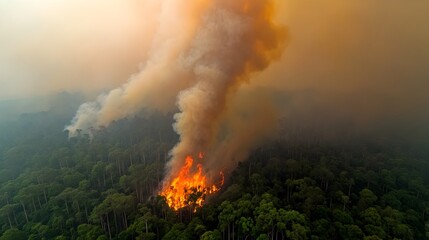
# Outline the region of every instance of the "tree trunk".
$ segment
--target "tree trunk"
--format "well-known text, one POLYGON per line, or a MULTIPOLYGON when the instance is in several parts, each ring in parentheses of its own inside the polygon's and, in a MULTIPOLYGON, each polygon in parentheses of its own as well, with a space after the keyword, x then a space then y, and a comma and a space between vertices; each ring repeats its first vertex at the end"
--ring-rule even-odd
POLYGON ((123 213, 124 217, 125 229, 129 228, 128 227, 127 216, 125 212, 125 210, 123 213))
POLYGON ((38 195, 37 198, 40 210, 42 208, 40 198, 38 195))
POLYGON ((34 212, 37 210, 36 207, 34 199, 34 196, 32 199, 32 203, 34 208, 34 212))
POLYGON ((47 203, 47 196, 46 191, 44 188, 43 190, 45 202, 46 205, 47 203))
POLYGON ((274 240, 274 228, 272 228, 271 233, 271 240, 274 240))
POLYGON ((115 232, 118 233, 118 226, 116 213, 117 212, 113 211, 114 215, 115 228, 115 232))
POLYGON ((103 229, 104 233, 106 233, 106 229, 104 220, 102 216, 100 216, 100 220, 101 228, 103 229))
POLYGON ((23 203, 22 201, 21 204, 23 208, 26 220, 27 224, 29 222, 28 217, 28 215, 24 204, 23 203))
POLYGON ((7 213, 8 223, 9 221, 10 228, 12 228, 12 225, 11 220, 9 214, 10 213, 7 213))
POLYGON ((107 225, 108 229, 109 237, 110 240, 112 239, 110 225, 109 216, 107 213, 106 217, 107 215, 107 225))
POLYGON ((228 223, 228 240, 232 239, 230 237, 230 223, 228 223))
POLYGON ((233 222, 232 226, 233 236, 233 240, 235 240, 235 225, 233 222))
POLYGON ((13 211, 13 215, 15 224, 18 226, 18 220, 17 222, 15 211, 13 211))

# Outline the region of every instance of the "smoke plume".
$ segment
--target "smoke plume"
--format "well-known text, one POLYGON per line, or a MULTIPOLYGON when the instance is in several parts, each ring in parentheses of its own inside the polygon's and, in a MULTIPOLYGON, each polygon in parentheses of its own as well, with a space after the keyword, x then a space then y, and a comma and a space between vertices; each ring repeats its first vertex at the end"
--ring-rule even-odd
MULTIPOLYGON (((210 12, 203 17, 201 29, 196 35, 188 55, 192 66, 196 84, 180 93, 178 97, 178 105, 181 112, 175 115, 176 120, 175 129, 180 135, 180 143, 172 150, 173 158, 169 165, 173 171, 182 164, 182 159, 189 154, 196 154, 201 151, 206 152, 207 160, 206 164, 210 164, 211 160, 220 163, 219 159, 212 154, 216 149, 219 138, 219 126, 235 90, 240 84, 248 80, 252 73, 265 69, 273 59, 279 57, 284 42, 284 29, 273 23, 273 13, 274 7, 272 1, 225 1, 216 1, 210 12)), ((233 136, 238 133, 232 127, 228 133, 233 136)), ((242 123, 246 124, 244 118, 242 123)))
MULTIPOLYGON (((132 116, 143 109, 155 109, 168 112, 181 110, 177 117, 176 130, 181 134, 182 140, 173 152, 170 170, 174 171, 176 160, 186 152, 206 151, 205 168, 214 172, 246 155, 251 148, 277 131, 278 118, 282 118, 282 127, 291 132, 282 135, 304 135, 303 129, 314 138, 324 135, 344 136, 346 132, 370 134, 377 137, 380 129, 399 137, 410 136, 404 142, 419 139, 426 143, 429 135, 428 121, 429 55, 428 1, 373 0, 316 0, 312 1, 278 0, 268 1, 218 0, 91 0, 41 0, 0 1, 0 100, 14 98, 39 96, 58 91, 79 92, 106 92, 93 101, 82 105, 68 129, 73 137, 77 129, 96 129, 120 118, 132 116), (287 48, 284 48, 284 31, 278 25, 287 25, 287 48), (282 57, 268 66, 282 52, 282 57)), ((0 110, 1 117, 10 115, 10 111, 0 110)))
MULTIPOLYGON (((85 131, 107 125, 112 121, 133 115, 144 109, 171 109, 176 102, 180 112, 175 115, 175 130, 180 136, 180 141, 171 152, 172 158, 168 167, 170 173, 176 172, 182 165, 186 155, 196 155, 200 152, 205 152, 207 156, 205 167, 219 162, 218 158, 239 160, 245 156, 244 152, 255 143, 254 140, 265 134, 263 125, 272 127, 276 124, 266 124, 266 121, 273 121, 275 114, 268 110, 263 118, 252 116, 243 117, 235 116, 228 108, 238 87, 243 83, 248 82, 254 73, 262 71, 269 66, 272 61, 280 57, 284 46, 285 29, 274 21, 274 2, 270 0, 251 1, 247 0, 189 1, 185 4, 178 0, 161 0, 161 9, 158 28, 150 51, 150 55, 140 72, 131 78, 127 83, 92 102, 81 105, 71 125, 66 128, 73 137, 79 129, 85 131), (255 131, 248 131, 248 128, 259 129, 255 131)), ((216 170, 225 166, 211 166, 216 170)))

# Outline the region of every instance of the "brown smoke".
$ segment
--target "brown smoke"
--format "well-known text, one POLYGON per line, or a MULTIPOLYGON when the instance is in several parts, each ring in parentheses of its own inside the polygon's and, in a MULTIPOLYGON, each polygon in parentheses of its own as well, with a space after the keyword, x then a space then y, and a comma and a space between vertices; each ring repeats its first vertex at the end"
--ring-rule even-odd
MULTIPOLYGON (((164 111, 174 111, 179 107, 181 112, 177 115, 176 131, 181 134, 181 141, 174 149, 169 168, 172 174, 181 163, 183 155, 205 151, 205 170, 216 175, 218 171, 244 158, 253 147, 278 132, 278 119, 282 117, 282 126, 291 132, 282 135, 309 135, 316 138, 323 136, 343 136, 352 131, 351 138, 367 133, 373 138, 380 137, 379 131, 384 129, 388 136, 409 135, 403 142, 419 139, 428 143, 429 101, 429 27, 428 1, 377 0, 318 0, 308 1, 286 0, 91 0, 0 1, 0 99, 33 96, 61 90, 90 92, 112 90, 81 106, 68 129, 73 137, 77 129, 85 131, 107 125, 112 121, 135 115, 143 109, 158 109, 164 111), (284 48, 285 33, 280 24, 288 27, 287 48, 284 48), (283 52, 282 58, 268 65, 283 52)), ((3 110, 2 117, 11 113, 3 110)))
POLYGON ((89 102, 81 105, 71 125, 66 128, 70 133, 71 136, 75 135, 78 128, 86 131, 91 128, 97 128, 101 126, 108 126, 111 121, 117 120, 128 116, 132 116, 144 108, 161 109, 161 110, 172 109, 176 100, 176 96, 182 89, 186 89, 193 80, 191 74, 188 69, 184 68, 183 55, 198 28, 199 24, 198 15, 204 13, 209 4, 208 1, 200 1, 194 0, 185 5, 179 0, 170 0, 166 1, 161 1, 152 4, 158 4, 159 12, 158 18, 150 19, 159 21, 153 37, 152 45, 149 51, 149 55, 148 59, 142 66, 142 70, 129 79, 128 82, 104 95, 100 95, 96 102, 89 102))
MULTIPOLYGON (((201 152, 206 152, 207 159, 204 164, 208 166, 214 163, 220 164, 220 168, 224 167, 232 160, 230 156, 215 154, 221 147, 223 152, 234 151, 235 144, 218 143, 220 129, 219 125, 227 111, 232 94, 240 84, 249 80, 251 74, 263 70, 275 59, 279 57, 284 45, 285 30, 273 22, 274 12, 273 1, 217 1, 213 8, 204 18, 203 24, 194 41, 189 54, 195 63, 193 70, 197 84, 179 94, 178 105, 181 112, 175 115, 176 120, 175 129, 180 135, 180 142, 172 151, 173 158, 169 166, 174 174, 181 165, 186 155, 201 152), (224 148, 231 145, 231 150, 224 148), (219 157, 225 160, 220 163, 219 157)), ((228 140, 239 140, 243 132, 235 121, 224 121, 223 124, 229 124, 228 140)), ((250 126, 260 118, 241 119, 244 126, 250 126)), ((261 134, 246 134, 250 142, 261 134)), ((241 140, 239 144, 245 149, 252 145, 241 140)), ((256 125, 262 131, 263 127, 256 125)))
POLYGON ((209 155, 225 158, 224 165, 216 168, 224 168, 233 152, 237 152, 233 159, 238 160, 243 158, 247 149, 255 143, 254 139, 265 134, 264 128, 258 125, 266 124, 267 118, 273 121, 275 114, 267 113, 263 119, 255 116, 244 119, 234 115, 228 108, 238 87, 243 83, 249 81, 253 73, 262 71, 269 66, 272 61, 280 57, 285 43, 285 29, 274 21, 274 1, 270 0, 203 1, 199 0, 189 1, 185 4, 178 0, 160 1, 160 14, 159 23, 148 58, 141 71, 120 87, 112 90, 108 94, 100 96, 97 101, 83 104, 79 109, 71 125, 66 128, 73 137, 78 129, 85 130, 106 126, 112 121, 136 114, 144 108, 155 109, 171 109, 175 102, 181 111, 175 115, 175 129, 180 136, 180 141, 172 151, 172 158, 168 166, 169 173, 174 174, 183 163, 186 155, 202 152, 208 153, 205 167, 218 160, 209 155), (248 126, 259 130, 244 134, 248 126), (246 135, 246 140, 242 139, 239 149, 235 142, 246 135), (224 133, 224 140, 219 139, 222 130, 229 129, 224 133), (225 154, 219 154, 220 148, 225 154), (219 128, 222 122, 223 128, 219 128), (232 149, 225 147, 230 145, 232 149))
POLYGON ((428 68, 429 56, 429 31, 425 26, 429 19, 426 10, 429 6, 429 1, 380 1, 360 0, 340 1, 342 0, 324 1, 286 1, 282 10, 281 21, 287 23, 290 39, 281 64, 275 64, 258 77, 262 81, 255 79, 254 84, 276 89, 283 91, 284 98, 282 110, 288 117, 287 126, 290 130, 299 124, 319 130, 324 127, 333 133, 349 130, 363 132, 373 132, 389 125, 393 128, 388 131, 408 131, 410 135, 418 135, 429 120, 428 102, 429 74, 428 68), (346 123, 348 127, 341 126, 346 123))

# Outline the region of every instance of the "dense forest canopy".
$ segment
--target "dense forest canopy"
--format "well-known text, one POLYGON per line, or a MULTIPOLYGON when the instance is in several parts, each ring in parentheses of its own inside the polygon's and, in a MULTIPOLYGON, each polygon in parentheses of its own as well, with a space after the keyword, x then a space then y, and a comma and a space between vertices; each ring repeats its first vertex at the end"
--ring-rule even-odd
POLYGON ((22 114, 16 118, 1 122, 0 149, 0 239, 360 239, 427 239, 429 231, 429 163, 425 149, 415 150, 419 142, 409 142, 396 141, 388 136, 375 138, 364 135, 355 138, 323 140, 321 136, 313 135, 303 130, 283 130, 278 137, 254 150, 247 159, 237 165, 227 173, 225 183, 220 192, 207 198, 203 207, 199 208, 189 198, 190 205, 176 212, 170 209, 163 198, 157 195, 164 173, 164 167, 169 158, 169 151, 179 139, 172 129, 172 116, 159 113, 145 113, 132 118, 117 121, 107 128, 94 132, 92 139, 86 133, 69 139, 63 128, 81 98, 64 93, 57 96, 57 103, 45 111, 22 114))
POLYGON ((305 1, 287 0, 41 0, 0 1, 0 240, 41 239, 150 239, 233 239, 254 240, 305 239, 429 239, 429 67, 429 1, 355 0, 305 1))

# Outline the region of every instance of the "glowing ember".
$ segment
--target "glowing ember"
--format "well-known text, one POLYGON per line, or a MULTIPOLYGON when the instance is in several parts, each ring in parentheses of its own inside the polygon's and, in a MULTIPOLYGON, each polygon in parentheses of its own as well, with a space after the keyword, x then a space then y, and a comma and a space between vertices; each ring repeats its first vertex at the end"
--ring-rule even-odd
MULTIPOLYGON (((224 180, 223 172, 220 173, 221 177, 221 181, 219 185, 208 185, 206 177, 203 172, 202 165, 197 163, 195 168, 194 166, 193 168, 194 160, 192 156, 187 156, 185 159, 185 164, 180 170, 175 178, 171 182, 170 186, 164 186, 164 188, 161 192, 160 195, 164 196, 168 205, 176 211, 186 206, 193 205, 193 204, 198 207, 202 206, 206 196, 214 193, 220 190, 220 188, 223 184, 224 180)), ((204 153, 199 153, 198 156, 202 160, 204 153)))

